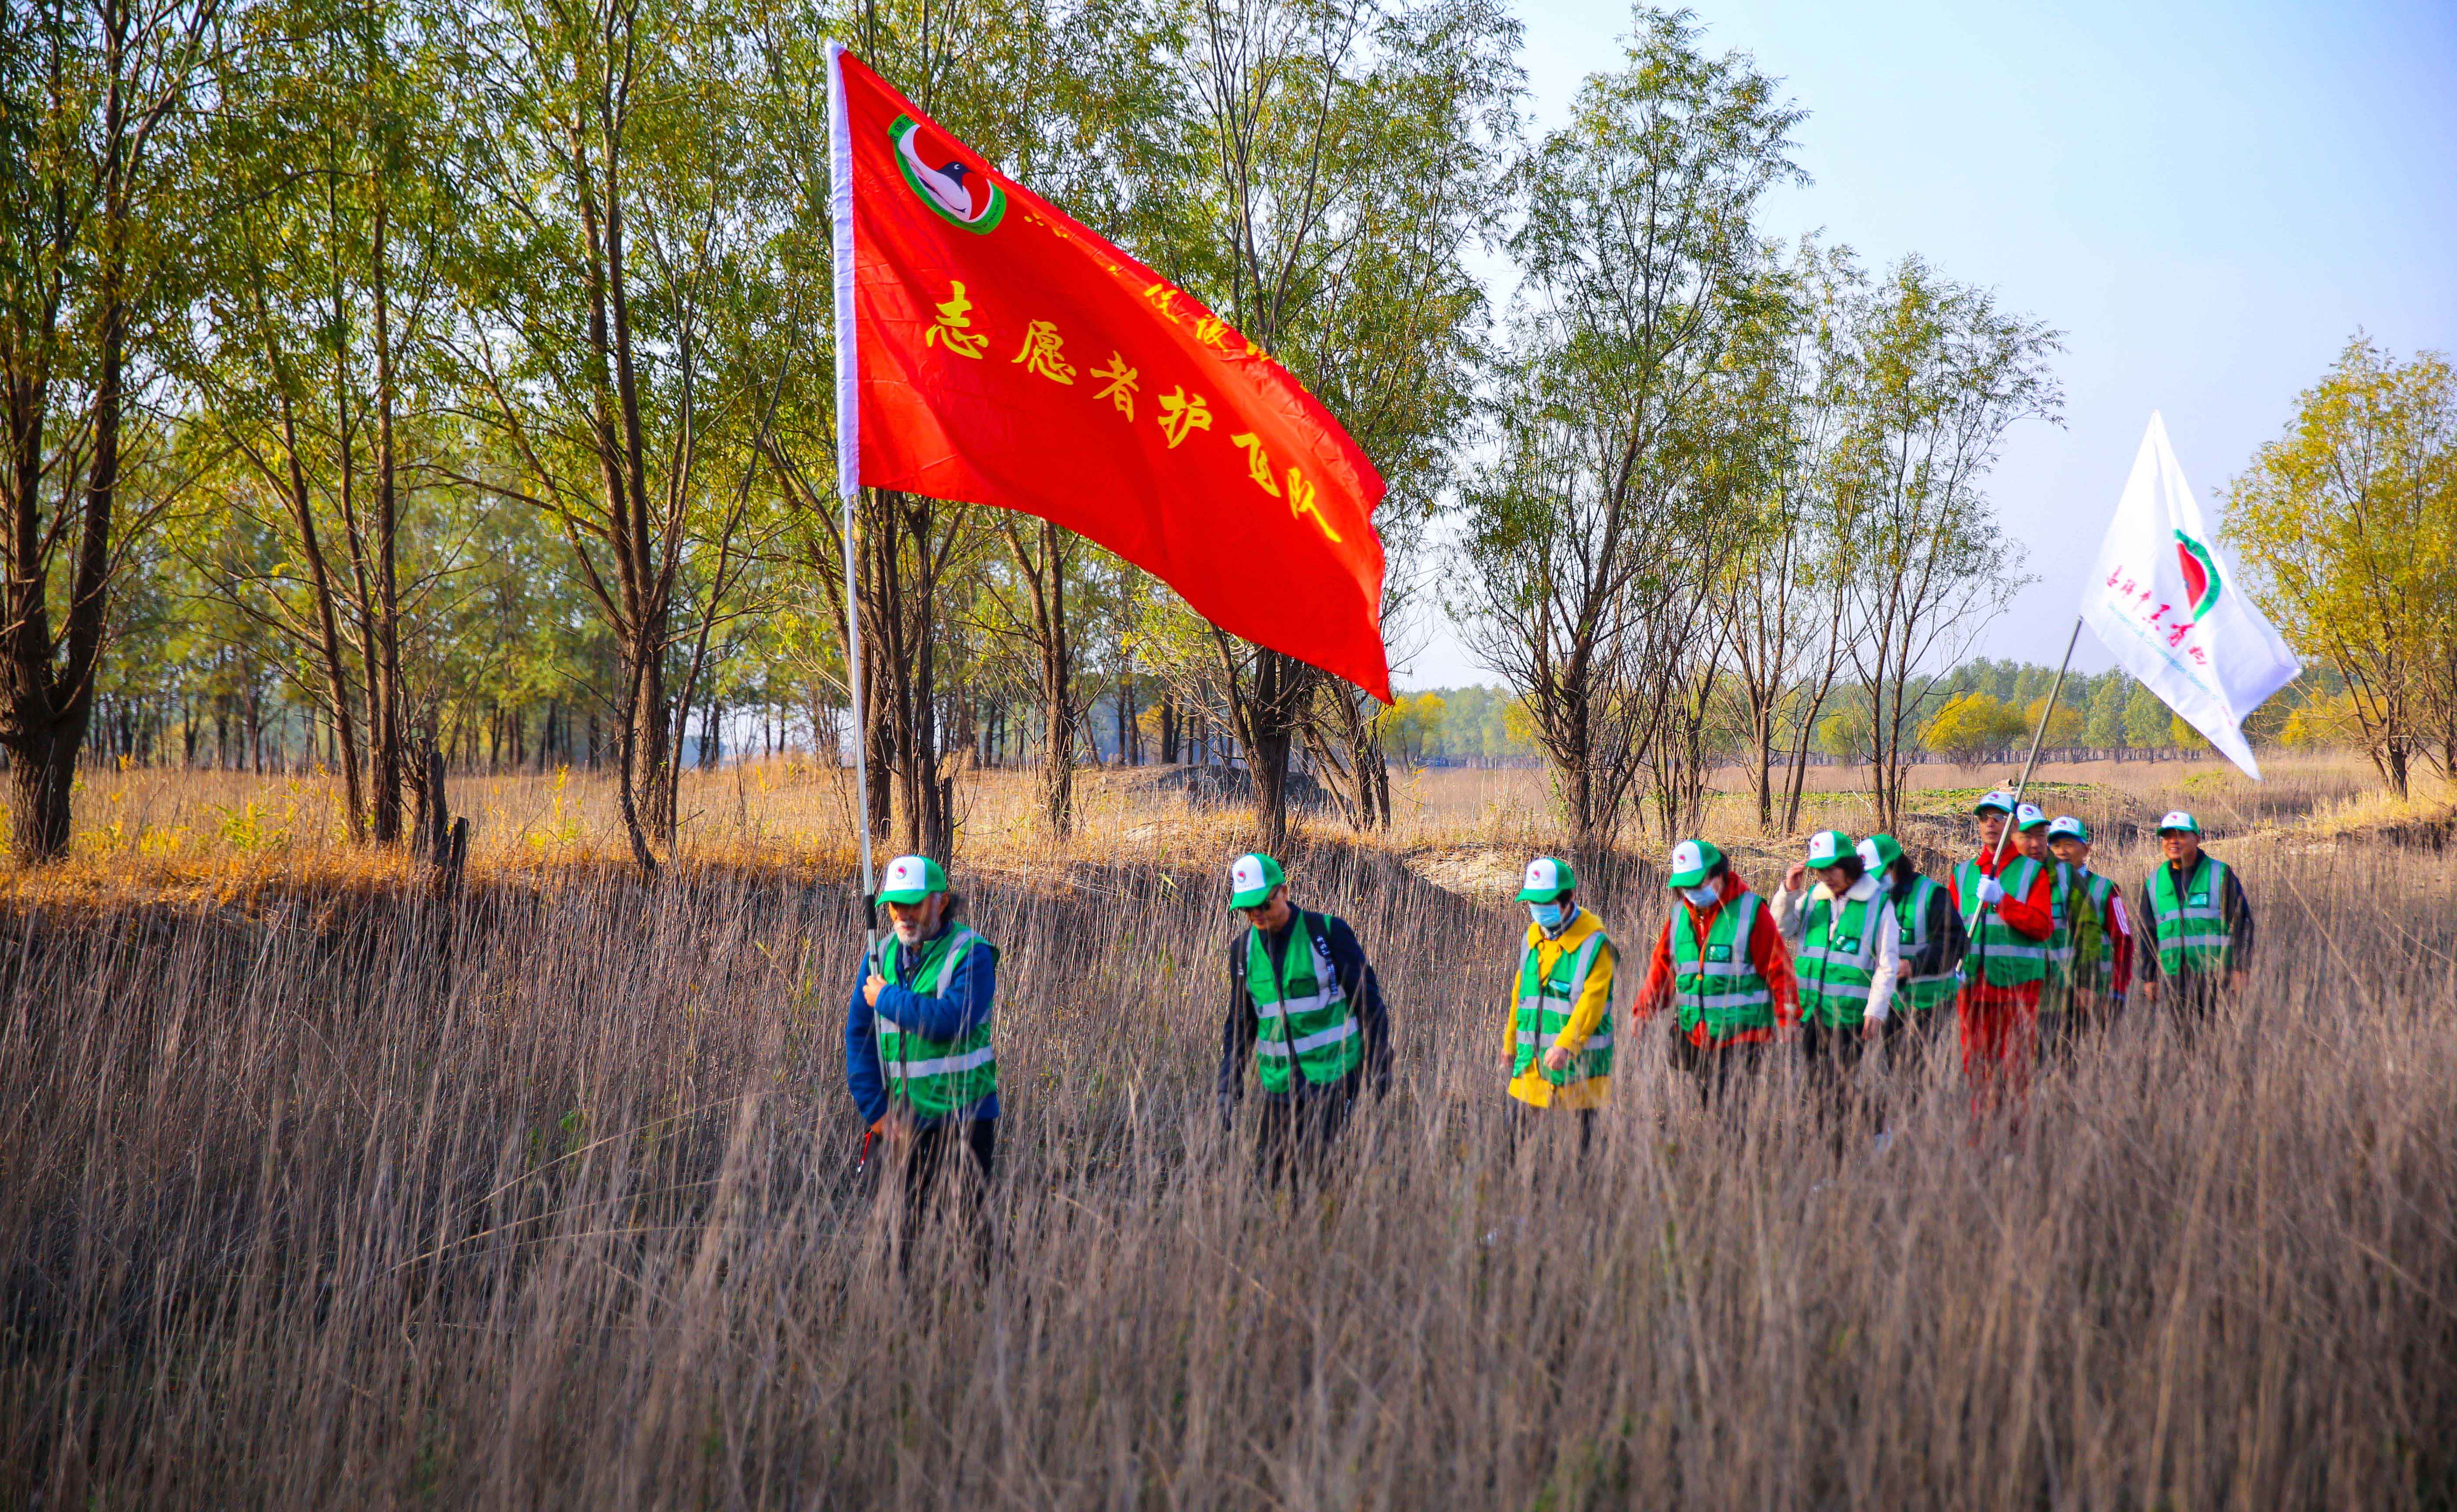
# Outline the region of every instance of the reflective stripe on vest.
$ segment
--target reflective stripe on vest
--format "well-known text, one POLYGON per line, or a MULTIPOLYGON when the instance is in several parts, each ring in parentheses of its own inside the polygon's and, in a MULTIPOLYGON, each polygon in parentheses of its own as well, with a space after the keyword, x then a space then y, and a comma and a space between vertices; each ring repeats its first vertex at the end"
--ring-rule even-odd
POLYGON ((1773 1027, 1772 988, 1758 972, 1748 950, 1762 901, 1753 893, 1745 893, 1720 906, 1703 941, 1698 940, 1688 906, 1677 906, 1670 923, 1681 1029, 1687 1032, 1703 1022, 1711 1040, 1745 1029, 1773 1027))
MULTIPOLYGON (((1923 875, 1915 877, 1910 895, 1896 909, 1902 959, 1914 961, 1929 943, 1929 920, 1931 901, 1940 890, 1940 884, 1923 875)), ((1896 1005, 1919 1012, 1951 1003, 1961 988, 1961 975, 1958 966, 1944 972, 1909 977, 1895 998, 1896 1005)))
POLYGON ((1831 899, 1810 901, 1795 967, 1804 1021, 1812 1019, 1829 1027, 1855 1025, 1863 1020, 1872 983, 1877 948, 1876 932, 1869 918, 1871 899, 1848 900, 1839 911, 1831 899))
POLYGON ((1292 1064, 1308 1084, 1325 1085, 1338 1081, 1362 1062, 1358 1027, 1329 955, 1324 916, 1300 910, 1290 926, 1294 932, 1279 968, 1274 971, 1260 932, 1249 927, 1245 989, 1257 1017, 1256 1064, 1260 1083, 1267 1092, 1283 1093, 1290 1089, 1292 1064))
MULTIPOLYGON (((875 1035, 891 1097, 925 1118, 940 1118, 988 1099, 996 1090, 996 1061, 988 1017, 953 1041, 938 1041, 900 1026, 881 1012, 874 1016, 875 1035)), ((940 997, 975 946, 988 948, 981 935, 960 926, 939 942, 925 942, 919 952, 918 970, 898 940, 891 935, 881 943, 875 965, 888 983, 926 997, 940 997)))
MULTIPOLYGON (((1552 971, 1540 982, 1535 979, 1540 945, 1523 946, 1514 1018, 1516 1046, 1512 1073, 1514 1080, 1538 1067, 1543 1050, 1562 1034, 1584 993, 1594 964, 1610 942, 1600 927, 1575 951, 1557 956, 1552 971)), ((1612 1068, 1612 1020, 1608 1002, 1597 1027, 1562 1069, 1540 1072, 1547 1082, 1559 1087, 1609 1075, 1612 1068)))
POLYGON ((2111 975, 2116 958, 2117 938, 2112 903, 2116 889, 2113 880, 2090 870, 2085 865, 2080 870, 2080 877, 2099 920, 2098 945, 2096 963, 2090 963, 2090 972, 2096 979, 2111 975))
MULTIPOLYGON (((1956 889, 1964 903, 1973 909, 1973 921, 1968 924, 1973 954, 1979 958, 1987 984, 1993 985, 2018 985, 2044 980, 2050 954, 2048 945, 2015 932, 1994 909, 1977 902, 1979 884, 1985 880, 1975 860, 1964 860, 1955 867, 1956 889)), ((2017 856, 1995 879, 2009 897, 2027 900, 2042 869, 2035 860, 2017 856)))
POLYGON ((2162 860, 2151 875, 2149 889, 2156 941, 2161 970, 2171 975, 2183 971, 2200 973, 2223 966, 2233 938, 2224 919, 2223 901, 2230 872, 2224 863, 2203 854, 2180 896, 2175 887, 2173 865, 2162 860))

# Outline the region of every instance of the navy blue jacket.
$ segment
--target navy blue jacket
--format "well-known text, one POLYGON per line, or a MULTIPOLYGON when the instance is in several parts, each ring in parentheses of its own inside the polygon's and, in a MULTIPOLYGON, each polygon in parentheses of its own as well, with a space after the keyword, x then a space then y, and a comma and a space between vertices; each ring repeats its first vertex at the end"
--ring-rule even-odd
MULTIPOLYGON (((1275 1103, 1330 1094, 1352 1100, 1368 1082, 1377 1096, 1387 1094, 1391 1085, 1393 1060, 1387 1013, 1376 977, 1350 925, 1338 917, 1324 915, 1325 941, 1335 975, 1359 1023, 1364 1042, 1361 1065, 1339 1082, 1319 1087, 1294 1075, 1289 1094, 1261 1093, 1266 1100, 1275 1103)), ((1229 940, 1228 1005, 1216 1090, 1224 1121, 1231 1121, 1245 1089, 1246 1069, 1258 1035, 1258 1019, 1246 986, 1247 929, 1239 928, 1229 940)), ((1268 960, 1282 966, 1298 925, 1299 912, 1292 903, 1290 924, 1263 938, 1268 960)))
MULTIPOLYGON (((893 1025, 940 1043, 955 1040, 991 1019, 995 996, 996 950, 984 940, 969 950, 939 996, 925 997, 904 986, 891 984, 881 988, 876 1007, 864 1002, 863 987, 873 969, 873 954, 865 952, 857 966, 847 1012, 844 1039, 848 1087, 866 1124, 875 1123, 889 1111, 891 1101, 877 1042, 876 1019, 882 1017, 893 1025)), ((1001 1115, 996 1092, 954 1116, 990 1120, 1001 1115)), ((928 1127, 942 1120, 919 1117, 917 1127, 928 1127)))

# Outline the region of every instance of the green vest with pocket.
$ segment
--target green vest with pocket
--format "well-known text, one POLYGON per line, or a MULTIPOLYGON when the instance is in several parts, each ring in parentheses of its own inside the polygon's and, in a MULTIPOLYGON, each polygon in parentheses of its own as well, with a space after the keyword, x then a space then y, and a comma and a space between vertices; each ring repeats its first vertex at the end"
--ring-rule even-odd
POLYGON ((1337 1083, 1361 1064, 1363 1051, 1359 1026, 1330 958, 1324 915, 1299 910, 1283 963, 1275 970, 1260 931, 1248 928, 1245 987, 1257 1018, 1256 1063, 1260 1084, 1266 1092, 1285 1095, 1292 1086, 1291 1065, 1307 1084, 1321 1086, 1337 1083))
POLYGON ((1843 899, 1839 909, 1832 900, 1814 898, 1808 902, 1801 947, 1794 961, 1803 1021, 1832 1028, 1855 1028, 1864 1022, 1879 945, 1870 900, 1843 899))
POLYGON ((1703 1023, 1711 1040, 1751 1029, 1771 1029, 1775 1023, 1771 986, 1758 972, 1747 948, 1762 901, 1753 892, 1722 903, 1702 941, 1697 938, 1690 908, 1676 901, 1670 926, 1680 1028, 1687 1033, 1703 1023))
MULTIPOLYGON (((1960 900, 1976 910, 1976 921, 1969 925, 1972 956, 1979 958, 1988 985, 2013 986, 2044 981, 2051 952, 2047 942, 2034 941, 2013 930, 1993 908, 1978 902, 1978 890, 1985 878, 1975 860, 1964 860, 1955 867, 1956 889, 1960 900)), ((2009 898, 2027 899, 2042 870, 2036 861, 2027 857, 2016 857, 1996 879, 2009 898)))
MULTIPOLYGON (((988 1017, 955 1041, 938 1041, 900 1027, 881 1014, 874 1014, 876 1040, 891 1098, 924 1119, 941 1119, 987 1099, 997 1090, 997 1067, 988 1017)), ((959 924, 910 952, 891 934, 878 953, 877 972, 889 984, 926 997, 940 997, 970 951, 991 948, 979 933, 959 924)))
MULTIPOLYGON (((1900 955, 1904 961, 1914 961, 1929 943, 1930 905, 1941 885, 1923 875, 1915 878, 1908 897, 1896 905, 1900 955)), ((1909 977, 1894 997, 1895 1011, 1926 1012, 1952 1004, 1961 987, 1959 966, 1937 973, 1909 977)))
MULTIPOLYGON (((1542 1056, 1567 1026, 1597 962, 1612 946, 1602 929, 1596 929, 1576 950, 1559 952, 1550 971, 1538 975, 1538 945, 1524 946, 1516 995, 1516 1046, 1512 1075, 1514 1081, 1540 1066, 1542 1056)), ((1558 1088, 1610 1075, 1613 1066, 1613 1027, 1609 1005, 1593 1032, 1561 1070, 1544 1069, 1543 1079, 1558 1088)))
POLYGON ((2213 973, 2224 968, 2233 940, 2223 915, 2223 900, 2230 872, 2226 865, 2206 854, 2200 857, 2183 890, 2178 892, 2173 865, 2162 860, 2151 875, 2149 888, 2155 937, 2161 971, 2166 975, 2213 973))

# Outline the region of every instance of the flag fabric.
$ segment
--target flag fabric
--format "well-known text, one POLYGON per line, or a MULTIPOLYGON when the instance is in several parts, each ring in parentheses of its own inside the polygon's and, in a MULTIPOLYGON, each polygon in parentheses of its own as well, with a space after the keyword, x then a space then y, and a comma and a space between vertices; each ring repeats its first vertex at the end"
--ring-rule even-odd
POLYGON ((1379 624, 1384 558, 1371 517, 1385 489, 1378 473, 1339 424, 1272 358, 1188 295, 992 167, 837 44, 830 47, 838 357, 839 481, 1027 512, 1078 532, 1168 583, 1193 609, 1225 630, 1337 674, 1389 703, 1389 673, 1379 624))
POLYGON ((2246 774, 2259 778, 2259 767, 2240 729, 2242 719, 2300 673, 2300 664, 2269 621, 2247 597, 2232 564, 2222 556, 2170 445, 2161 416, 2154 411, 2083 600, 2082 616, 2119 663, 2246 774))

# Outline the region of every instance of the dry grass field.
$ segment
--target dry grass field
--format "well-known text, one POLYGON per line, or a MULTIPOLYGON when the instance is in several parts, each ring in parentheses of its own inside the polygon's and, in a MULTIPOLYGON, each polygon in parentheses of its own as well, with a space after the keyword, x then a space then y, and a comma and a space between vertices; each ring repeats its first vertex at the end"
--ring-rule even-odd
MULTIPOLYGON (((1558 842, 1536 772, 1437 772, 1397 780, 1394 831, 1364 841, 1310 826, 1289 860, 1304 900, 1352 919, 1383 974, 1398 1038, 1398 1090, 1362 1114, 1337 1177, 1318 1194, 1262 1190, 1213 1108, 1227 860, 1250 818, 1153 797, 1138 773, 1085 773, 1084 834, 1063 847, 1038 838, 1023 777, 967 781, 955 878, 1001 961, 1001 1137, 993 1264, 939 1243, 900 1274, 850 1170, 858 1130, 842 1087, 840 1028, 860 935, 836 776, 773 763, 689 779, 684 864, 645 887, 613 863, 605 793, 581 777, 461 778, 452 797, 478 828, 466 890, 439 904, 410 868, 348 852, 320 781, 136 772, 88 776, 72 861, 7 882, 0 921, 0 1505, 38 1507, 1605 1507, 2446 1508, 2457 1504, 2457 915, 2441 878, 2446 796, 2391 805, 2351 761, 2313 758, 2257 787, 2207 765, 2052 769, 2050 796, 2109 832, 2103 868, 2132 881, 2149 863, 2139 823, 2178 801, 2199 809, 2261 912, 2260 984, 2198 1040, 2141 1011, 2044 1072, 2019 1122, 1974 1123, 1951 1066, 1890 1085, 1891 1139, 1818 1128, 1786 1073, 1711 1114, 1669 1070, 1654 1035, 1630 1047, 1597 1144, 1504 1138, 1497 1002, 1523 921, 1500 900, 1525 852, 1558 842)), ((1762 887, 1789 847, 1729 797, 1708 824, 1762 887)), ((1958 844, 1957 794, 2002 775, 1931 768, 1915 839, 1958 844)), ((1637 883, 1600 901, 1633 956, 1662 914, 1637 883)), ((1844 773, 1824 773, 1808 821, 1865 825, 1844 773)))

